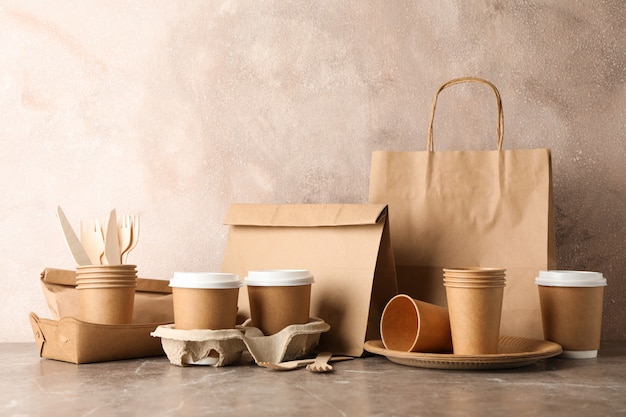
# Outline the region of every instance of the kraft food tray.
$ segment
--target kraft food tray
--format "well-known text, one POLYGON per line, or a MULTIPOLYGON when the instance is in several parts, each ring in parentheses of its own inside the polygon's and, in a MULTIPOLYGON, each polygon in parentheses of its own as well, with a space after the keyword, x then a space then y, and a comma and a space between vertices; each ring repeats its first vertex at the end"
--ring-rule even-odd
POLYGON ((79 364, 146 357, 160 356, 165 355, 160 342, 149 334, 163 323, 116 325, 104 325, 84 322, 72 317, 65 317, 58 320, 47 319, 38 317, 35 313, 30 313, 30 320, 40 356, 44 358, 79 364))
POLYGON ((556 356, 562 353, 562 348, 559 344, 548 341, 509 336, 502 336, 499 341, 498 354, 472 355, 462 355, 433 353, 403 352, 386 349, 381 340, 373 340, 365 342, 364 349, 368 352, 384 356, 392 362, 407 366, 436 369, 477 370, 484 369, 500 369, 521 367, 530 365, 540 360, 556 356))

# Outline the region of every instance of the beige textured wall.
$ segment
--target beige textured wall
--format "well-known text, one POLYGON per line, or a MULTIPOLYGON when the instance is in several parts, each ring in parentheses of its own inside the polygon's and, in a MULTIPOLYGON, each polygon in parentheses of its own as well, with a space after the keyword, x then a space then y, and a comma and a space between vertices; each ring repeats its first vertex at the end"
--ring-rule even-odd
MULTIPOLYGON (((435 89, 447 79, 469 75, 488 78, 502 91, 505 115, 505 148, 552 147, 558 229, 558 260, 561 268, 598 270, 608 278, 603 335, 604 339, 626 339, 626 257, 623 252, 626 241, 625 66, 626 13, 623 0, 573 2, 569 0, 395 1, 204 1, 66 1, 0 0, 0 254, 1 264, 0 341, 33 341, 26 317, 29 311, 47 315, 37 276, 44 267, 74 268, 55 217, 55 207, 61 204, 76 227, 80 218, 103 217, 112 208, 142 216, 141 240, 130 259, 139 265, 140 275, 168 279, 175 270, 218 270, 228 229, 221 223, 231 202, 322 203, 367 201, 370 154, 375 149, 425 150, 428 109, 435 89)), ((494 143, 495 115, 490 92, 470 85, 447 93, 442 99, 435 136, 437 149, 489 149, 494 143)))

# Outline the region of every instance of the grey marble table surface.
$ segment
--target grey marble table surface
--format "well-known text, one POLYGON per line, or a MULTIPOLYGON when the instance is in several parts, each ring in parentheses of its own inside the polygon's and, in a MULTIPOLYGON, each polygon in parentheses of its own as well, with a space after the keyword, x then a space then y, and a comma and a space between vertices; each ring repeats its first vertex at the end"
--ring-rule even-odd
POLYGON ((78 365, 40 358, 34 343, 0 343, 0 416, 208 416, 469 416, 626 416, 626 341, 620 342, 604 342, 597 359, 578 360, 554 358, 539 361, 526 367, 506 370, 472 371, 422 369, 395 364, 378 355, 337 363, 333 373, 317 374, 302 369, 288 372, 272 371, 250 364, 217 368, 201 366, 183 368, 170 364, 166 357, 160 357, 78 365))

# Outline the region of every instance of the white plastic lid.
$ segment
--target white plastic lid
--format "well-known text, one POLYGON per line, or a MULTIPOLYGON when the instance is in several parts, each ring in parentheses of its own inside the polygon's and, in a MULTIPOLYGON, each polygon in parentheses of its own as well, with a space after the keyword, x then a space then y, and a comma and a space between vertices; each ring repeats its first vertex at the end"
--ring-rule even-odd
POLYGON ((547 286, 572 287, 591 287, 606 286, 607 282, 601 273, 598 272, 582 271, 553 270, 551 271, 541 271, 535 281, 536 285, 547 286))
POLYGON ((309 270, 262 270, 260 271, 249 271, 247 276, 244 280, 245 284, 251 286, 293 286, 308 285, 314 283, 314 278, 309 270))
POLYGON ((173 277, 170 281, 169 287, 184 288, 213 289, 223 289, 238 288, 242 286, 242 283, 237 274, 225 273, 193 272, 175 272, 173 277))

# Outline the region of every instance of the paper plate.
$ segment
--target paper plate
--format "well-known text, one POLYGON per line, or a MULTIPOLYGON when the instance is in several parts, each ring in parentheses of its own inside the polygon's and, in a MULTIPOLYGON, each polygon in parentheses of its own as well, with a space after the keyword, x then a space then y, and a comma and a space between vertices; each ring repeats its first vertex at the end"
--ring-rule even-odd
POLYGON ((432 353, 404 352, 385 349, 381 340, 373 340, 365 342, 364 349, 369 352, 387 357, 390 361, 403 365, 422 368, 467 370, 482 369, 500 369, 520 367, 530 365, 542 359, 553 357, 562 353, 562 348, 559 344, 548 341, 509 336, 502 336, 499 341, 498 354, 472 355, 463 355, 432 353))

